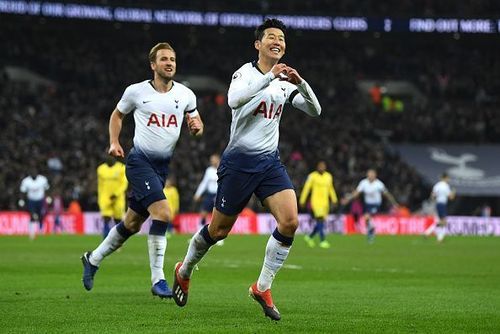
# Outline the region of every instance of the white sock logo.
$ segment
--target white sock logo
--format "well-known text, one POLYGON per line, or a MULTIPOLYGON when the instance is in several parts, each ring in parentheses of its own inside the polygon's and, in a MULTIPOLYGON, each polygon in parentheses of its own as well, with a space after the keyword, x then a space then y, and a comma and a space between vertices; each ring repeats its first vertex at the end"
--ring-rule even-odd
POLYGON ((149 182, 147 181, 145 181, 145 184, 148 190, 150 190, 151 189, 149 185, 149 182))

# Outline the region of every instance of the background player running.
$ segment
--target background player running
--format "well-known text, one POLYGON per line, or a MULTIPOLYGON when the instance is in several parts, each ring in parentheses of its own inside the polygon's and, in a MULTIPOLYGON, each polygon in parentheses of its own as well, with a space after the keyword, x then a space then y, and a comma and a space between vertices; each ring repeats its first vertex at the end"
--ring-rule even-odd
POLYGON ((250 294, 263 308, 265 315, 275 320, 279 320, 281 316, 273 302, 270 289, 272 282, 288 255, 298 223, 296 195, 289 177, 280 160, 278 148, 279 124, 285 103, 289 103, 312 116, 318 116, 322 109, 310 86, 301 77, 296 70, 282 63, 278 63, 285 53, 285 26, 280 20, 268 19, 256 29, 254 46, 258 51, 258 61, 247 63, 238 69, 233 75, 228 94, 228 103, 232 110, 232 120, 229 144, 224 151, 218 171, 218 189, 211 223, 205 226, 193 236, 183 263, 178 263, 175 268, 174 283, 174 299, 179 306, 184 306, 187 301, 190 278, 194 267, 203 257, 211 246, 228 235, 238 216, 254 193, 277 219, 277 227, 267 243, 264 262, 259 278, 249 289, 250 294))
POLYGON ((308 175, 307 179, 301 194, 299 202, 301 207, 305 207, 309 194, 311 194, 310 201, 311 208, 315 222, 315 226, 311 234, 305 236, 305 240, 310 247, 314 247, 315 243, 313 237, 318 233, 320 238, 320 242, 319 246, 322 248, 330 248, 330 243, 325 239, 324 228, 325 219, 326 219, 330 211, 330 202, 336 205, 338 200, 333 184, 333 177, 326 169, 326 161, 319 161, 316 170, 308 175))
POLYGON ((449 184, 449 177, 446 173, 442 173, 441 180, 434 185, 431 193, 431 197, 436 203, 436 211, 438 216, 438 220, 437 224, 432 224, 424 233, 425 236, 430 236, 435 230, 436 234, 437 242, 442 242, 446 234, 446 225, 447 209, 448 201, 454 199, 455 195, 455 191, 452 190, 449 184))
POLYGON ((358 196, 363 192, 364 200, 364 217, 367 230, 367 239, 371 244, 374 240, 375 234, 375 227, 372 221, 372 217, 379 212, 382 204, 382 195, 386 197, 390 201, 393 206, 398 206, 398 204, 394 197, 386 188, 383 182, 378 179, 376 171, 370 168, 367 172, 367 176, 365 179, 361 180, 356 189, 344 202, 346 204, 358 196))

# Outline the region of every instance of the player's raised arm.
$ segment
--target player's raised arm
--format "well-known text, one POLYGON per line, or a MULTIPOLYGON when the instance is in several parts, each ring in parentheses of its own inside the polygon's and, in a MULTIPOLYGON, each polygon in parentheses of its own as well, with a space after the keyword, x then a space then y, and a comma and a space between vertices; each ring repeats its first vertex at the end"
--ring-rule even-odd
POLYGON ((397 206, 399 205, 394 196, 387 190, 386 189, 383 193, 384 196, 390 201, 393 206, 397 206))
POLYGON ((309 115, 315 117, 320 116, 322 108, 317 98, 312 89, 306 81, 298 74, 297 70, 287 66, 286 71, 287 81, 295 85, 296 85, 298 93, 290 99, 293 105, 293 106, 303 111, 309 115))
POLYGON ((268 72, 258 80, 254 78, 247 78, 247 75, 239 71, 234 72, 228 93, 228 105, 233 109, 237 109, 249 101, 260 91, 268 86, 279 74, 284 72, 286 68, 286 64, 277 64, 272 67, 270 71, 268 72))
POLYGON ((126 116, 122 113, 116 108, 111 115, 109 123, 109 131, 110 147, 108 153, 115 157, 124 157, 124 151, 119 142, 119 137, 122 127, 123 118, 126 116))

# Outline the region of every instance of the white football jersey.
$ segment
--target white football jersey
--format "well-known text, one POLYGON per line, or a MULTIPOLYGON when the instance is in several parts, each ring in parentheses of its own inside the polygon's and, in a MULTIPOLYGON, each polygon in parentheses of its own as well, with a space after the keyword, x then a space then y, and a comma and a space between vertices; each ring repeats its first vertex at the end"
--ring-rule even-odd
POLYGON ((233 74, 232 81, 228 93, 228 103, 232 98, 232 94, 237 91, 244 89, 253 83, 261 81, 263 86, 260 90, 247 101, 241 101, 240 105, 232 109, 232 120, 230 132, 230 140, 224 154, 237 155, 242 154, 246 156, 251 156, 272 155, 276 153, 278 148, 279 134, 279 123, 286 103, 290 103, 298 93, 297 87, 289 82, 275 79, 271 72, 263 74, 257 66, 256 62, 251 62, 245 64, 233 74))
POLYGON ((46 177, 42 175, 37 175, 34 179, 30 176, 25 177, 21 182, 20 191, 27 194, 27 200, 38 201, 43 200, 45 196, 45 191, 49 189, 49 185, 48 181, 46 177))
POLYGON ((211 194, 216 194, 218 185, 217 182, 218 178, 217 174, 217 170, 215 167, 211 166, 206 169, 206 170, 203 178, 196 191, 195 196, 200 196, 207 192, 211 194))
POLYGON ((376 179, 372 182, 369 181, 368 178, 364 178, 358 185, 356 189, 359 192, 363 192, 364 196, 364 203, 372 205, 381 205, 382 201, 382 193, 386 191, 386 188, 383 182, 378 179, 376 179))
POLYGON ((447 204, 449 196, 451 193, 451 189, 448 183, 443 181, 438 181, 433 187, 432 192, 436 198, 436 202, 442 204, 447 204))
POLYGON ((133 141, 135 148, 141 151, 148 156, 163 158, 168 158, 172 156, 177 141, 179 137, 185 113, 188 113, 192 117, 198 116, 198 112, 196 108, 196 97, 192 90, 178 82, 174 82, 170 91, 163 93, 156 91, 150 79, 145 81, 128 86, 117 105, 117 109, 124 115, 134 111, 135 132, 133 141))

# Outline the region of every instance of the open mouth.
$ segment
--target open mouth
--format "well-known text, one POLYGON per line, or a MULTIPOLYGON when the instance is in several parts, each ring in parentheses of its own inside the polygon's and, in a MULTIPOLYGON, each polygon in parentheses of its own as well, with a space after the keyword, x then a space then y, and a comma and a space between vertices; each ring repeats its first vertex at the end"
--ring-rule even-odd
POLYGON ((270 50, 271 52, 275 54, 279 54, 281 50, 280 48, 276 47, 272 47, 270 50))

